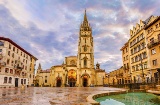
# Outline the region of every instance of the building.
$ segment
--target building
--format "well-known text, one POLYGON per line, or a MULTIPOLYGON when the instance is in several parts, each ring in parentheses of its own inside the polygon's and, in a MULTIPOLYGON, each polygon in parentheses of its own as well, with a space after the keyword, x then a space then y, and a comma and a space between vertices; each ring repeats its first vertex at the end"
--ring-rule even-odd
POLYGON ((158 74, 158 70, 160 73, 160 16, 151 16, 148 22, 148 23, 145 28, 146 32, 146 39, 147 43, 148 53, 149 57, 148 55, 149 66, 148 66, 150 71, 148 72, 149 74, 147 77, 147 82, 151 80, 149 79, 151 78, 152 81, 155 80, 153 81, 158 82, 158 78, 160 74, 158 74), (153 79, 151 77, 154 77, 154 79, 153 79))
POLYGON ((145 79, 144 74, 148 74, 147 73, 149 69, 148 68, 148 61, 147 56, 148 56, 147 52, 146 43, 146 37, 145 30, 144 28, 146 24, 148 21, 148 19, 147 19, 144 21, 140 20, 140 21, 139 25, 138 22, 135 27, 134 26, 132 30, 130 30, 130 33, 129 45, 130 55, 130 67, 132 76, 132 80, 137 83, 141 83, 145 79))
POLYGON ((96 69, 95 70, 94 63, 94 43, 92 35, 92 29, 88 21, 86 12, 85 10, 84 19, 80 27, 78 45, 78 51, 77 56, 71 56, 65 57, 63 64, 59 65, 52 66, 50 69, 50 85, 53 87, 69 86, 72 87, 78 86, 81 87, 86 87, 91 85, 95 85, 102 86, 104 82, 103 81, 104 77, 105 79, 105 70, 100 69, 100 64, 98 64, 96 69))
POLYGON ((39 86, 41 87, 44 86, 42 87, 46 86, 46 87, 50 86, 50 70, 49 69, 45 70, 42 70, 41 65, 40 63, 37 70, 37 73, 34 81, 35 81, 34 85, 35 83, 35 86, 39 86))
POLYGON ((128 42, 124 44, 124 45, 120 50, 122 51, 122 55, 123 67, 123 77, 125 81, 123 82, 126 84, 130 83, 131 81, 131 75, 130 62, 130 54, 129 47, 129 43, 128 42))
POLYGON ((0 38, 0 81, 0 87, 18 87, 22 85, 22 84, 27 85, 33 85, 33 80, 35 63, 37 59, 36 57, 35 57, 27 51, 25 50, 17 44, 10 39, 9 38, 1 37, 0 38))

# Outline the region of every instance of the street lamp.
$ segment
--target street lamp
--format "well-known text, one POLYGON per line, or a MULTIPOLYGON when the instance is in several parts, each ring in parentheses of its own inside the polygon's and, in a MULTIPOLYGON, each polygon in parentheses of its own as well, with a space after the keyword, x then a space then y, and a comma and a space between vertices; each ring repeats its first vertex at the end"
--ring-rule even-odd
POLYGON ((108 73, 108 88, 110 84, 109 83, 109 77, 110 75, 108 73))
POLYGON ((104 78, 105 80, 104 75, 102 79, 103 79, 103 87, 104 85, 104 78))
POLYGON ((142 57, 140 57, 141 63, 142 75, 142 84, 145 84, 144 75, 143 66, 142 61, 142 57))

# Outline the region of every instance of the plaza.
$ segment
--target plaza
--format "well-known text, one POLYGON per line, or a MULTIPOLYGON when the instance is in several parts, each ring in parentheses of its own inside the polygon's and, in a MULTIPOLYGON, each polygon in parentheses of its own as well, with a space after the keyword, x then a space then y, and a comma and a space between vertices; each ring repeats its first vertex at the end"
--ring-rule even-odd
POLYGON ((124 90, 124 89, 119 88, 101 87, 63 87, 59 88, 59 87, 31 87, 27 88, 23 88, 25 89, 19 88, 1 88, 0 91, 1 96, 0 97, 0 105, 91 105, 91 103, 86 100, 87 97, 92 94, 97 94, 105 92, 114 92, 124 90))

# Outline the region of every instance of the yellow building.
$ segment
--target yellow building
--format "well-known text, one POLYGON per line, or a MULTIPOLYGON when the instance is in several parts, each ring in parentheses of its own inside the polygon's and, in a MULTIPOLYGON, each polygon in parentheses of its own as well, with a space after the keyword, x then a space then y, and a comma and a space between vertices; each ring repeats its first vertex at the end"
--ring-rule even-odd
POLYGON ((102 70, 100 69, 100 65, 98 63, 99 67, 96 69, 95 70, 94 63, 94 41, 92 35, 92 29, 89 23, 87 17, 86 12, 85 10, 84 19, 80 27, 78 45, 78 51, 77 56, 71 56, 65 57, 64 63, 61 65, 56 65, 51 67, 50 70, 50 85, 54 87, 59 87, 68 86, 73 87, 77 86, 82 87, 92 86, 96 85, 101 86, 105 83, 103 81, 105 77, 105 70, 102 70))
POLYGON ((130 56, 129 47, 129 43, 128 42, 124 44, 124 45, 120 50, 122 51, 122 55, 123 67, 123 73, 124 83, 127 84, 131 82, 131 75, 130 62, 130 56))
POLYGON ((0 87, 19 87, 23 84, 25 85, 29 85, 33 84, 34 66, 29 65, 32 63, 32 59, 34 59, 34 65, 37 59, 37 58, 32 55, 10 39, 9 38, 1 37, 0 38, 0 81, 0 87), (31 78, 30 76, 31 74, 31 78))
POLYGON ((140 82, 145 81, 145 75, 147 75, 149 69, 148 68, 148 62, 147 58, 148 54, 147 55, 146 40, 146 36, 144 28, 146 23, 147 23, 148 19, 144 21, 140 20, 140 21, 139 25, 138 22, 134 28, 133 26, 133 30, 130 30, 130 38, 128 42, 129 42, 130 58, 130 67, 132 76, 132 80, 137 83, 142 83, 140 82))
POLYGON ((34 82, 35 86, 39 86, 41 87, 44 86, 42 87, 46 86, 46 87, 50 86, 50 70, 49 69, 45 70, 42 70, 40 63, 37 70, 37 74, 36 74, 34 82))
POLYGON ((158 82, 158 69, 160 73, 160 16, 151 16, 149 20, 148 19, 148 23, 145 28, 146 32, 146 38, 148 45, 147 43, 149 58, 148 57, 149 63, 149 68, 150 72, 149 70, 150 75, 147 76, 147 81, 150 81, 150 77, 154 77, 155 78, 151 80, 155 80, 153 81, 158 82))

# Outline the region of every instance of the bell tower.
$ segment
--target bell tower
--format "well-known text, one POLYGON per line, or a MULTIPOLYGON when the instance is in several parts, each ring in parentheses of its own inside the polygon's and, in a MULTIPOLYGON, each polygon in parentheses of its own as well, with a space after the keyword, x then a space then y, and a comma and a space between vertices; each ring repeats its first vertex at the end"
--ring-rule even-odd
MULTIPOLYGON (((91 79, 90 76, 94 73, 91 72, 94 72, 94 51, 93 44, 92 29, 88 21, 87 17, 86 10, 85 10, 83 22, 81 24, 79 32, 78 50, 77 61, 77 69, 79 73, 82 76, 79 78, 84 78, 82 77, 84 74, 87 75, 89 79, 90 77, 90 80, 88 79, 87 78, 88 82, 87 80, 88 85, 91 81, 91 79)), ((83 79, 82 82, 79 82, 83 84, 83 79)), ((87 84, 86 86, 88 86, 87 84)))

